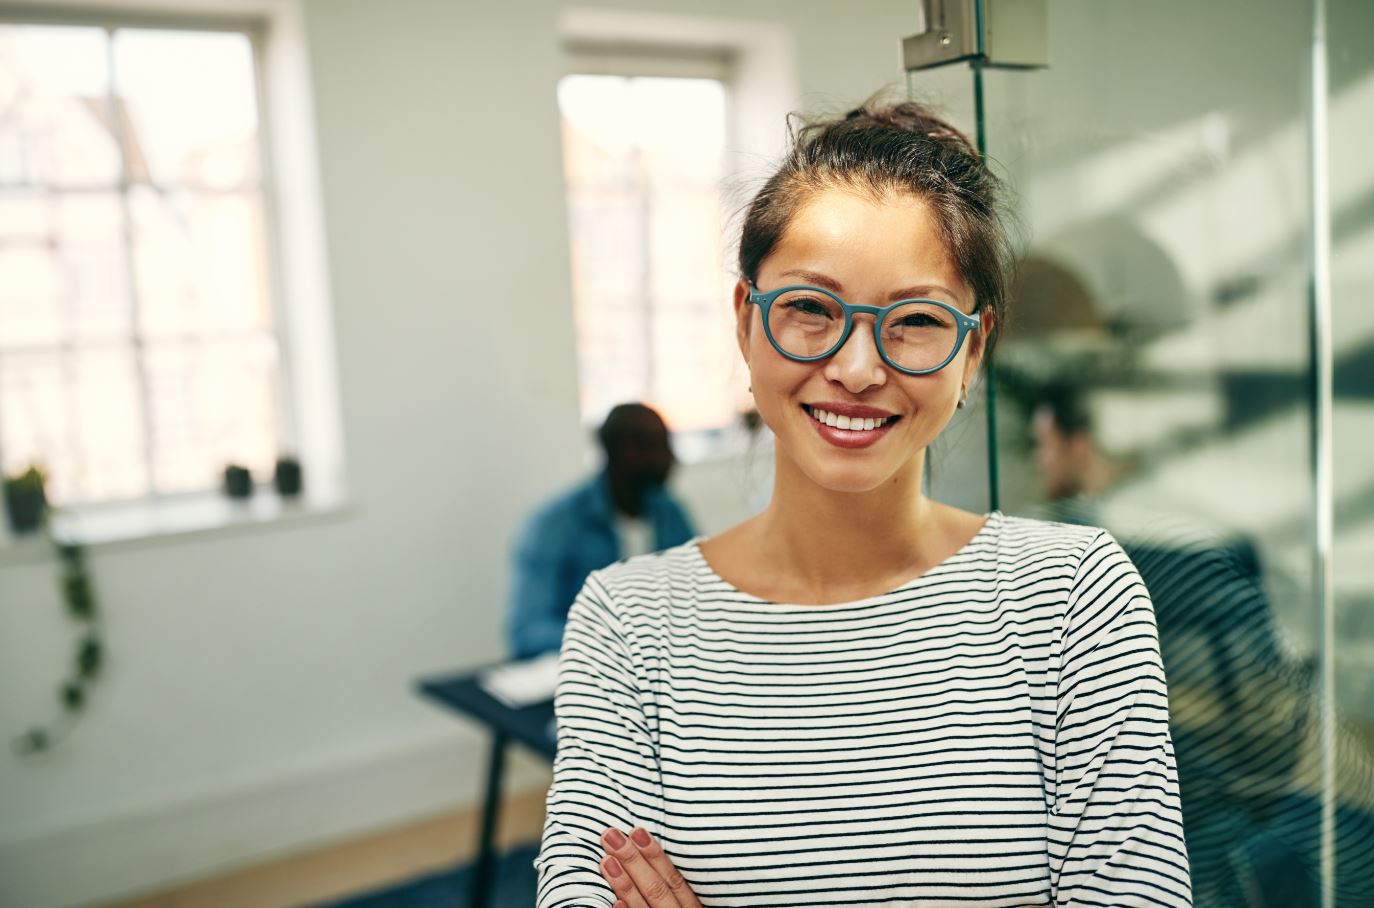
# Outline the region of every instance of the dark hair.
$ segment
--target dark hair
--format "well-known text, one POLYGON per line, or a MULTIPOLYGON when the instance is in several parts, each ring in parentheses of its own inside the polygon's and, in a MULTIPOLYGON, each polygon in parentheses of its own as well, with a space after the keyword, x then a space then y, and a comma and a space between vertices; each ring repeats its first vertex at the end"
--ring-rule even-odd
POLYGON ((976 304, 993 312, 993 326, 985 346, 989 352, 1004 323, 1013 255, 1001 215, 1001 182, 986 167, 978 152, 963 134, 915 101, 886 104, 871 101, 838 119, 815 121, 791 129, 791 149, 782 164, 749 204, 741 232, 738 263, 741 276, 752 282, 797 212, 818 191, 839 187, 879 196, 895 192, 914 194, 929 205, 946 248, 975 296, 976 304))
POLYGON ((1038 391, 1037 408, 1043 408, 1050 414, 1053 424, 1063 435, 1091 434, 1095 426, 1084 389, 1084 381, 1067 378, 1052 378, 1041 385, 1038 391))
POLYGON ((656 433, 660 432, 666 435, 666 427, 660 415, 652 408, 640 402, 621 403, 613 407, 597 431, 597 436, 604 452, 609 456, 622 439, 643 433, 647 429, 656 433))

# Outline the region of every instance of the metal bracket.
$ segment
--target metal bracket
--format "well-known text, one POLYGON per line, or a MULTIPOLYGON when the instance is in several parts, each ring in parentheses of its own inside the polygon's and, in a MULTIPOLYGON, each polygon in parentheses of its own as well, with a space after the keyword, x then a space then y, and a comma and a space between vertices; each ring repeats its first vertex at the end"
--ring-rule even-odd
POLYGON ((983 66, 1008 68, 1042 68, 1048 66, 1047 26, 1047 0, 920 0, 926 30, 903 40, 904 65, 907 71, 927 69, 962 61, 979 61, 983 66))

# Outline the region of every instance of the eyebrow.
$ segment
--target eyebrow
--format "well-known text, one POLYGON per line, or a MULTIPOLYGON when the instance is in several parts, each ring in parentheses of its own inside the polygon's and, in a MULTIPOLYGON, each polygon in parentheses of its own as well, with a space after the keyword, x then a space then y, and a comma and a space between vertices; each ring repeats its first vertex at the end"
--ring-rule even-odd
MULTIPOLYGON (((943 285, 935 284, 921 284, 900 289, 891 293, 888 298, 894 302, 901 300, 924 297, 935 291, 942 292, 957 301, 962 302, 961 296, 943 285)), ((782 276, 795 276, 815 285, 839 295, 843 295, 843 287, 839 282, 821 273, 802 269, 794 269, 782 272, 782 276)))

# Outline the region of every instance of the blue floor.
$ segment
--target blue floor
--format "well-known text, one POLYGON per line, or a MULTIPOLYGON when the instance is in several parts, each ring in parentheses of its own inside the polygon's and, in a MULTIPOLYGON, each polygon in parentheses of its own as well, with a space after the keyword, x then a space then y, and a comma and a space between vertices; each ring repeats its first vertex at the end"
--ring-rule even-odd
MULTIPOLYGON (((318 908, 468 908, 468 894, 471 877, 470 864, 334 903, 318 908)), ((528 845, 502 854, 497 867, 494 893, 487 908, 533 908, 536 894, 536 877, 532 863, 538 851, 538 845, 528 845)))

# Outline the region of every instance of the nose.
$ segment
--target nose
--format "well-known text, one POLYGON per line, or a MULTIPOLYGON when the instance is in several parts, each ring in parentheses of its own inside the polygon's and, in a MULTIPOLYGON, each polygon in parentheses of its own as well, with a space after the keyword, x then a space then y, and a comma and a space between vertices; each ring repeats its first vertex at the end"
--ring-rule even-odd
POLYGON ((887 377, 886 363, 882 360, 874 338, 872 316, 855 316, 850 335, 840 349, 826 361, 824 374, 827 379, 842 384, 850 393, 857 394, 872 387, 883 385, 887 377))

